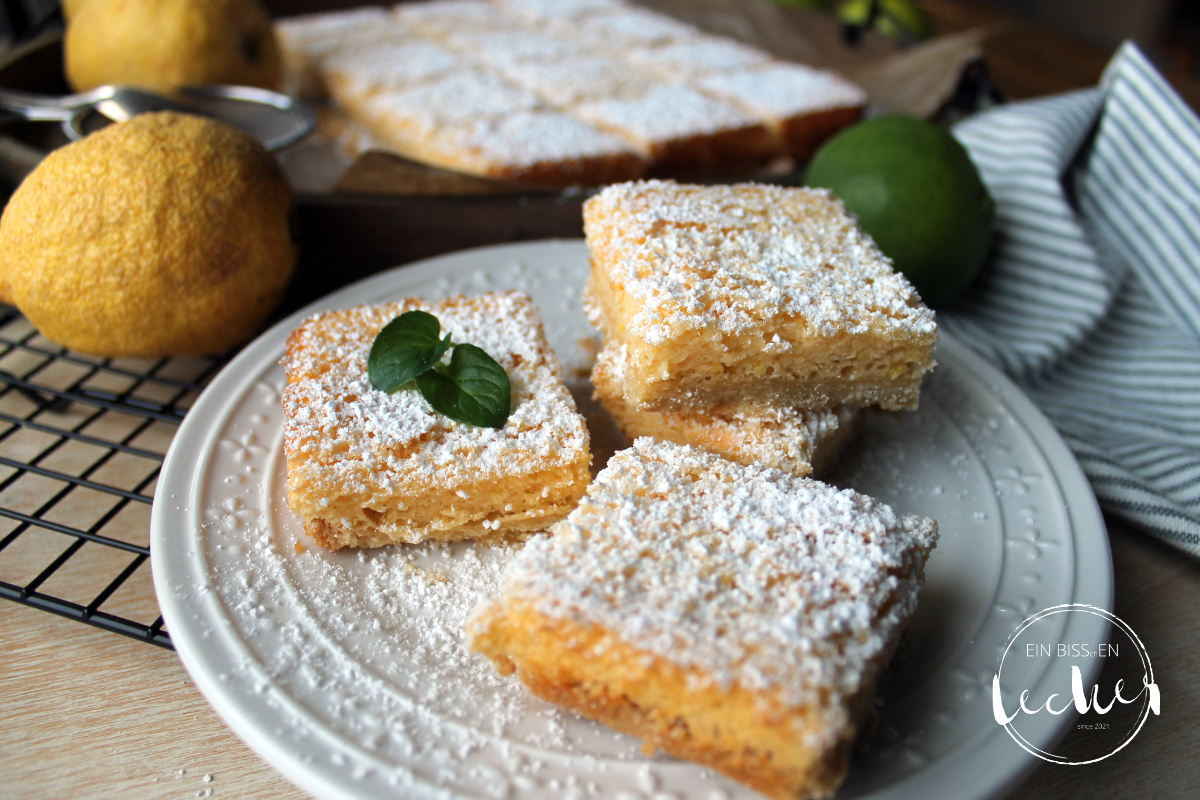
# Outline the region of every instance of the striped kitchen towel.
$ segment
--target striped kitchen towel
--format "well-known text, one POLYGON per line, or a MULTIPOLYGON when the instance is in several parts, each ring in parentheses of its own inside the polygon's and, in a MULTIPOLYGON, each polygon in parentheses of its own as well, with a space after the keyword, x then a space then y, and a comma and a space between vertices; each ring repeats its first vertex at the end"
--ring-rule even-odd
POLYGON ((997 204, 997 237, 986 272, 963 300, 939 315, 942 325, 1013 378, 1055 424, 1077 456, 1105 510, 1196 556, 1200 556, 1200 123, 1133 44, 1120 48, 1096 89, 996 108, 959 124, 954 131, 973 156, 997 204))

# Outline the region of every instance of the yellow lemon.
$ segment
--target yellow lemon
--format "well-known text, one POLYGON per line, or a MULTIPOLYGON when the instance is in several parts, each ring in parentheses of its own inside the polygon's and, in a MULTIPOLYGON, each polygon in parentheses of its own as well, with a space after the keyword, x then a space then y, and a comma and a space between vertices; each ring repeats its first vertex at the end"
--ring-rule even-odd
POLYGON ((281 80, 282 58, 269 16, 254 0, 77 0, 70 14, 64 45, 66 75, 71 86, 80 92, 103 84, 127 84, 165 92, 184 85, 229 84, 276 88, 281 80))
POLYGON ((160 112, 113 125, 50 154, 18 187, 0 219, 0 299, 17 306, 43 335, 76 351, 97 355, 150 357, 213 354, 227 349, 252 335, 280 300, 293 272, 295 256, 289 226, 291 192, 278 164, 259 143, 239 131, 206 118, 160 112))
POLYGON ((912 283, 928 305, 939 308, 960 295, 974 279, 986 256, 992 232, 994 205, 969 154, 949 132, 931 123, 911 117, 897 115, 875 118, 852 126, 828 141, 813 158, 805 177, 806 185, 831 189, 858 218, 861 226, 912 283))
POLYGON ((88 0, 62 0, 61 7, 64 18, 69 21, 76 15, 82 6, 88 0))

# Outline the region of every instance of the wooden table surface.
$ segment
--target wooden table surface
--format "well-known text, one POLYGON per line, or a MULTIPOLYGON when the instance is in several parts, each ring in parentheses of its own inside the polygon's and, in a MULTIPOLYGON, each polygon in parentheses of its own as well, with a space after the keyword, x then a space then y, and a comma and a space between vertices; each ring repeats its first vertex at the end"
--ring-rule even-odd
MULTIPOLYGON (((307 797, 254 754, 227 728, 194 687, 174 653, 13 603, 0 601, 0 800, 47 798, 174 798, 215 797, 282 800, 307 797)), ((1200 786, 1200 760, 1195 758, 1195 721, 1200 719, 1200 685, 1191 680, 1196 658, 1192 650, 1200 634, 1200 564, 1117 522, 1109 519, 1115 573, 1116 613, 1140 635, 1153 662, 1161 689, 1162 710, 1126 749, 1097 764, 1073 768, 1034 762, 1027 778, 1010 794, 1014 798, 1083 798, 1184 797, 1200 786)), ((999 88, 1013 99, 1093 85, 1110 53, 1065 38, 1040 26, 1024 24, 988 41, 984 50, 999 88)), ((957 30, 1005 17, 988 7, 945 0, 926 0, 942 31, 957 30)), ((1194 85, 1182 80, 1177 85, 1193 99, 1194 85)))

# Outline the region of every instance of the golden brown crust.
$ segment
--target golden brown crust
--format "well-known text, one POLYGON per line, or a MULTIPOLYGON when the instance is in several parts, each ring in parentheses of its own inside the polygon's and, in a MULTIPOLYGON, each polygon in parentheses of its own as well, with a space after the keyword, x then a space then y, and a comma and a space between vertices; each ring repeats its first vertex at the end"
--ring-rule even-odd
POLYGON ((932 368, 937 329, 933 314, 838 201, 825 191, 750 184, 702 186, 658 180, 611 185, 584 204, 584 227, 592 266, 584 293, 584 311, 605 337, 606 346, 626 348, 622 390, 625 401, 640 410, 708 412, 723 406, 745 408, 749 405, 817 409, 846 404, 894 410, 916 408, 922 376, 932 368))
POLYGON ((708 766, 777 800, 832 797, 846 776, 856 729, 868 707, 878 669, 849 703, 851 715, 829 708, 786 708, 770 695, 737 687, 692 689, 703 676, 621 642, 609 631, 543 615, 528 605, 510 607, 472 622, 472 647, 490 658, 502 674, 514 673, 537 696, 640 739, 647 754, 660 750, 676 757, 708 766), (803 743, 815 735, 820 746, 810 747, 803 743))
POLYGON ((868 497, 768 468, 742 466, 697 449, 642 438, 610 459, 573 513, 546 536, 529 541, 506 567, 500 595, 483 600, 466 623, 469 646, 488 657, 504 675, 516 672, 535 694, 642 739, 647 753, 660 750, 713 768, 776 798, 831 797, 846 774, 851 748, 883 670, 916 607, 923 565, 938 536, 933 520, 904 516, 868 497))
POLYGON ((567 188, 577 186, 596 186, 633 179, 643 174, 645 170, 645 160, 634 152, 628 152, 600 156, 541 162, 525 166, 504 167, 500 166, 492 167, 487 173, 488 177, 520 183, 559 188, 567 188))
MULTIPOLYGON (((413 160, 450 170, 510 182, 558 188, 600 185, 634 179, 644 174, 646 163, 643 157, 631 151, 552 161, 541 161, 530 164, 516 164, 488 158, 464 149, 446 147, 446 142, 435 135, 430 137, 411 134, 402 127, 391 122, 367 122, 366 126, 374 137, 394 152, 413 160)), ((365 115, 360 120, 369 120, 365 115)))
POLYGON ((288 377, 284 399, 288 502, 314 538, 324 547, 373 547, 392 543, 471 538, 489 542, 519 540, 570 513, 591 478, 587 428, 562 380, 561 369, 545 338, 533 301, 522 293, 510 292, 471 297, 454 297, 432 303, 417 299, 329 312, 307 319, 289 337, 284 362, 288 377), (511 415, 502 429, 482 428, 454 421, 432 410, 416 390, 404 389, 390 394, 372 389, 366 371, 366 357, 376 333, 396 315, 415 308, 432 312, 455 341, 475 343, 494 357, 509 374, 513 392, 511 415))
POLYGON ((606 347, 598 357, 591 374, 596 397, 616 422, 626 440, 631 442, 642 436, 675 443, 692 445, 745 465, 756 464, 778 468, 803 477, 827 468, 856 433, 865 411, 847 407, 810 411, 788 407, 728 407, 715 411, 658 411, 638 409, 625 400, 622 390, 622 357, 619 351, 606 347))
POLYGON ((779 135, 787 152, 801 161, 806 161, 812 157, 820 146, 835 133, 859 120, 863 112, 863 106, 830 109, 783 120, 779 128, 779 135))
POLYGON ((688 137, 659 140, 645 140, 640 143, 647 149, 651 162, 647 172, 648 176, 677 177, 693 174, 699 175, 724 173, 729 174, 745 173, 762 166, 776 154, 775 143, 770 132, 765 124, 755 124, 688 137))

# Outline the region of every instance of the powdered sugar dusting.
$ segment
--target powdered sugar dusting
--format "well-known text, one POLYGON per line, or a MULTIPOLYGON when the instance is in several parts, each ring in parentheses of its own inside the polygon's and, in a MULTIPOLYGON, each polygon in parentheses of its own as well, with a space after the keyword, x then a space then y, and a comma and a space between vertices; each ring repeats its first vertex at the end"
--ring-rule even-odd
POLYGON ((861 230, 839 200, 826 191, 749 184, 703 187, 648 180, 610 186, 588 202, 585 212, 589 241, 604 241, 602 252, 593 251, 608 278, 638 302, 628 330, 650 344, 661 344, 685 331, 706 328, 733 335, 760 329, 768 319, 784 316, 803 318, 812 329, 824 336, 866 331, 872 327, 929 334, 937 331, 933 313, 918 301, 910 284, 861 230))
POLYGON ((574 48, 566 41, 546 36, 544 32, 528 30, 479 31, 457 32, 446 37, 446 44, 481 63, 501 68, 530 61, 552 64, 561 58, 571 54, 574 48))
POLYGON ((797 64, 774 62, 768 66, 756 69, 743 69, 704 75, 697 83, 702 89, 727 98, 748 109, 773 117, 784 118, 829 109, 862 106, 867 102, 866 93, 856 85, 834 73, 797 64))
POLYGON ((693 137, 759 126, 757 119, 720 100, 706 96, 680 82, 656 86, 636 98, 626 99, 614 98, 583 103, 578 108, 579 115, 587 120, 623 133, 637 140, 656 142, 693 137))
POLYGON ((396 19, 405 25, 409 25, 426 35, 436 38, 447 36, 459 31, 473 31, 478 32, 515 27, 519 24, 497 4, 483 0, 439 0, 435 2, 413 2, 399 3, 392 8, 396 19))
MULTIPOLYGON (((483 660, 467 651, 462 632, 465 619, 477 600, 498 592, 501 568, 516 552, 511 548, 488 548, 465 543, 450 545, 428 543, 400 546, 348 556, 323 555, 319 549, 303 560, 307 584, 328 586, 305 597, 306 606, 314 618, 334 621, 334 634, 343 639, 345 630, 376 631, 355 655, 364 662, 383 666, 386 676, 405 688, 412 700, 452 719, 475 715, 467 706, 487 707, 493 723, 487 734, 502 735, 524 715, 538 710, 539 703, 523 698, 520 693, 503 690, 503 683, 483 660), (411 675, 422 675, 422 681, 411 681, 411 675)), ((544 743, 552 748, 565 746, 564 740, 545 734, 544 743)))
POLYGON ((470 299, 461 297, 435 303, 412 300, 323 313, 310 318, 293 334, 285 364, 289 378, 283 401, 286 420, 284 442, 290 462, 289 480, 307 488, 306 495, 327 498, 388 498, 398 488, 471 484, 483 478, 534 474, 584 457, 588 444, 586 428, 562 382, 560 364, 545 343, 535 305, 524 293, 507 292, 470 299), (497 360, 509 375, 513 399, 511 414, 503 429, 494 429, 457 422, 433 411, 420 392, 403 389, 391 394, 372 388, 367 375, 367 357, 376 334, 392 318, 412 308, 432 312, 455 342, 476 344, 497 360))
POLYGON ((527 61, 501 66, 504 76, 516 84, 538 95, 548 102, 564 107, 581 102, 603 98, 634 98, 643 96, 655 87, 655 80, 615 59, 602 56, 574 54, 568 57, 556 59, 550 63, 527 61))
POLYGON ((682 78, 764 65, 771 60, 764 52, 728 39, 707 37, 678 42, 634 52, 630 57, 636 63, 661 71, 670 76, 682 78))
POLYGON ((535 20, 577 20, 594 14, 628 8, 621 0, 498 0, 498 4, 518 15, 535 20))
POLYGON ((310 61, 312 66, 320 66, 325 58, 342 51, 353 51, 378 40, 394 44, 403 40, 408 29, 396 21, 387 9, 377 6, 367 6, 360 8, 282 18, 274 23, 282 48, 300 59, 310 61))
POLYGON ((325 70, 333 79, 344 81, 343 90, 363 94, 383 90, 404 89, 463 68, 463 63, 439 46, 418 40, 375 42, 349 50, 337 51, 325 60, 325 70))
POLYGON ((564 162, 576 159, 615 156, 630 153, 629 149, 620 139, 564 114, 551 111, 538 111, 511 115, 497 120, 481 120, 467 129, 460 140, 465 148, 479 152, 489 160, 517 166, 528 166, 548 162, 564 162))
POLYGON ((535 96, 505 83, 489 74, 471 70, 462 70, 406 90, 377 93, 363 99, 362 106, 370 116, 393 117, 400 123, 433 133, 441 128, 459 126, 480 120, 497 118, 505 115, 538 109, 542 105, 535 96))
POLYGON ((662 45, 675 41, 691 39, 698 35, 697 29, 675 18, 652 12, 644 8, 627 6, 610 9, 606 12, 590 15, 584 25, 571 25, 569 32, 581 39, 592 43, 601 48, 620 48, 632 46, 644 47, 662 45))
POLYGON ((386 24, 392 20, 388 9, 378 6, 366 6, 356 9, 287 17, 275 21, 275 29, 289 44, 300 45, 319 42, 342 41, 348 35, 359 34, 386 24))
MULTIPOLYGON (((439 769, 454 769, 477 750, 507 740, 513 773, 539 768, 521 755, 532 747, 534 755, 590 753, 620 759, 637 759, 636 743, 626 737, 614 737, 537 698, 497 674, 485 658, 469 652, 463 632, 466 618, 479 600, 498 594, 504 565, 515 555, 516 548, 479 546, 471 543, 401 545, 371 550, 330 552, 312 545, 293 518, 279 516, 271 533, 247 530, 227 539, 216 529, 209 533, 214 539, 244 543, 219 545, 215 573, 229 609, 265 648, 263 657, 274 677, 315 698, 312 713, 338 727, 374 757, 401 763, 426 763, 434 776, 439 769), (267 609, 290 607, 291 621, 279 628, 267 609)), ((278 509, 285 508, 281 488, 273 492, 278 509)))
POLYGON ((553 527, 550 536, 532 539, 506 569, 503 600, 532 601, 539 612, 613 630, 623 641, 682 666, 698 668, 719 686, 739 685, 752 690, 776 690, 786 704, 827 703, 829 691, 843 697, 857 691, 872 660, 887 652, 915 609, 925 557, 936 541, 936 523, 920 517, 900 517, 893 509, 866 496, 766 468, 740 466, 692 448, 642 439, 612 458, 589 489, 587 497, 569 518, 553 527))

